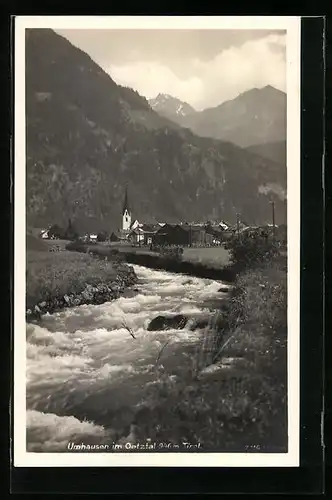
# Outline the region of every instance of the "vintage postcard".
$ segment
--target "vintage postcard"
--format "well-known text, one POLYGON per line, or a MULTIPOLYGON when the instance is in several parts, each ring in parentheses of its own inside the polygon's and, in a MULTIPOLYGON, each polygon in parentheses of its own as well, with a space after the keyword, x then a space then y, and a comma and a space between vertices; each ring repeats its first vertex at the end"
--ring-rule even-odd
POLYGON ((14 466, 206 466, 210 467, 299 466, 300 144, 300 17, 75 17, 19 16, 15 18, 15 159, 14 450, 14 466))

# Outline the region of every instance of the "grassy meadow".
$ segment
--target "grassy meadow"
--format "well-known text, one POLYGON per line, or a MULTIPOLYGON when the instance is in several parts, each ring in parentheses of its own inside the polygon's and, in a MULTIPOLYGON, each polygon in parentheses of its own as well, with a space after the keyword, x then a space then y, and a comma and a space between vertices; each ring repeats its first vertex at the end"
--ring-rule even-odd
POLYGON ((82 292, 86 284, 95 285, 102 282, 113 281, 117 276, 118 271, 115 267, 113 262, 96 259, 86 253, 81 253, 64 250, 68 242, 59 240, 41 240, 31 235, 27 235, 27 257, 26 280, 26 307, 31 308, 39 302, 51 300, 53 298, 82 292), (59 246, 61 251, 50 251, 50 247, 59 246))
POLYGON ((217 246, 215 247, 185 247, 183 253, 182 260, 194 263, 198 263, 208 266, 206 267, 217 268, 219 269, 228 265, 230 261, 230 256, 229 251, 222 246, 217 246))

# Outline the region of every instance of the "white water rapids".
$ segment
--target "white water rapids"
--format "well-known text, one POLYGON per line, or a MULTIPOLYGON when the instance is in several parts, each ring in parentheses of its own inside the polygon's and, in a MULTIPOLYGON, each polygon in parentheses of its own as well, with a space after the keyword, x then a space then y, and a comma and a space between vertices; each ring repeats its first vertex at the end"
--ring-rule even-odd
POLYGON ((147 388, 156 380, 156 360, 163 346, 168 342, 159 360, 174 377, 178 368, 193 361, 185 348, 197 344, 201 331, 190 329, 191 321, 183 330, 148 331, 147 327, 151 320, 159 315, 182 314, 191 317, 203 315, 210 311, 208 301, 222 298, 222 294, 218 292, 221 282, 153 270, 138 266, 133 266, 138 277, 137 293, 100 305, 89 305, 72 308, 50 315, 43 316, 40 324, 27 324, 27 451, 65 452, 68 442, 82 440, 86 443, 112 439, 112 430, 130 420, 132 413, 144 399, 147 388), (133 332, 135 340, 130 334, 126 326, 133 332))

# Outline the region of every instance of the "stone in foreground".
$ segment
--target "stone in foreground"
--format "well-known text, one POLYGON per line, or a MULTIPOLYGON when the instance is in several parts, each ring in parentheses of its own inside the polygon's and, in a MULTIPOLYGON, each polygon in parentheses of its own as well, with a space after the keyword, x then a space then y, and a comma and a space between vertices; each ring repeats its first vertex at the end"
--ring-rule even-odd
POLYGON ((155 331, 171 329, 183 329, 186 325, 188 320, 189 319, 182 315, 178 315, 169 317, 162 316, 160 315, 153 319, 148 326, 148 331, 155 331))

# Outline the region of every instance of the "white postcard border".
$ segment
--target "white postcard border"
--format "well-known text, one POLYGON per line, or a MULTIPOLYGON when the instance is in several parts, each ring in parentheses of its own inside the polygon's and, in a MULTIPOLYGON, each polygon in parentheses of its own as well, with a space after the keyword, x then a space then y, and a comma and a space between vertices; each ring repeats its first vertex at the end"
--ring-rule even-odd
POLYGON ((14 131, 14 194, 15 198, 14 215, 14 426, 13 430, 14 444, 14 467, 85 466, 120 467, 124 466, 217 467, 262 467, 277 466, 290 467, 299 466, 299 392, 300 302, 300 26, 301 18, 281 16, 230 17, 208 16, 201 17, 169 16, 118 16, 114 17, 102 16, 16 16, 15 21, 15 70, 14 131), (288 201, 287 205, 288 237, 288 413, 289 447, 288 453, 135 453, 35 453, 26 451, 26 350, 25 297, 26 235, 25 203, 25 32, 26 28, 77 29, 277 29, 287 30, 287 185, 288 201))

